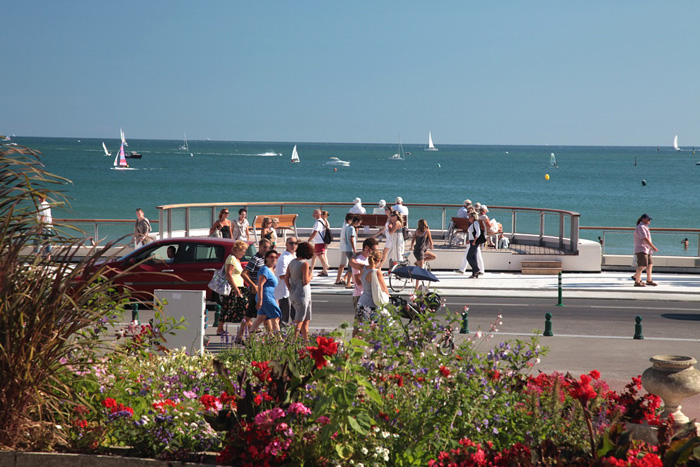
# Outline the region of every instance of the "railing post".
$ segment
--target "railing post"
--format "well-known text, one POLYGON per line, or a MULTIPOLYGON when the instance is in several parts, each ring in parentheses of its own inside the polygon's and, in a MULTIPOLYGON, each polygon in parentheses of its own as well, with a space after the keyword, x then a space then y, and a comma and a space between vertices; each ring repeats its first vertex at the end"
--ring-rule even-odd
POLYGON ((99 240, 99 224, 96 222, 94 225, 94 241, 96 245, 99 240))
POLYGON ((446 226, 446 208, 443 207, 442 210, 442 224, 441 229, 444 233, 446 226))
POLYGON ((159 209, 159 235, 160 239, 164 238, 164 213, 165 209, 159 209))
POLYGON ((545 221, 545 213, 541 211, 540 214, 539 238, 539 245, 542 246, 544 245, 544 241, 545 221))
POLYGON ((172 209, 169 209, 168 211, 167 222, 167 226, 168 238, 172 238, 172 209))
POLYGON ((560 250, 564 249, 565 227, 565 215, 562 213, 560 213, 559 218, 559 248, 560 250))
POLYGON ((571 252, 575 254, 578 253, 579 229, 579 215, 572 215, 571 218, 571 233, 570 231, 571 252))
POLYGON ((515 238, 516 230, 516 226, 517 212, 518 211, 514 210, 512 211, 511 234, 512 234, 511 238, 511 242, 513 242, 515 238))
POLYGON ((185 236, 188 237, 190 236, 190 207, 186 207, 185 210, 185 236))

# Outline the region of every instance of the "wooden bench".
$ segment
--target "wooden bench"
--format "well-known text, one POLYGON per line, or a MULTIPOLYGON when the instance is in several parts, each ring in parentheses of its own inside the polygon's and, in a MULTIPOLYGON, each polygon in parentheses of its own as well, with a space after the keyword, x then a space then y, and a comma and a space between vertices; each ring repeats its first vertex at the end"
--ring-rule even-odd
POLYGON ((521 261, 521 274, 542 275, 555 275, 562 272, 562 262, 559 260, 550 260, 546 261, 521 261))
POLYGON ((253 230, 256 244, 258 241, 258 232, 262 227, 263 220, 268 217, 278 219, 279 223, 278 222, 277 230, 283 229, 283 237, 286 241, 287 230, 294 230, 294 235, 298 237, 296 221, 298 214, 280 214, 278 215, 256 215, 253 224, 253 230))
POLYGON ((469 226, 469 218, 453 217, 451 219, 451 227, 448 233, 447 240, 447 245, 452 245, 453 242, 458 234, 462 233, 466 233, 469 226))
POLYGON ((362 226, 373 227, 384 227, 387 221, 388 217, 386 214, 356 214, 362 221, 362 226))

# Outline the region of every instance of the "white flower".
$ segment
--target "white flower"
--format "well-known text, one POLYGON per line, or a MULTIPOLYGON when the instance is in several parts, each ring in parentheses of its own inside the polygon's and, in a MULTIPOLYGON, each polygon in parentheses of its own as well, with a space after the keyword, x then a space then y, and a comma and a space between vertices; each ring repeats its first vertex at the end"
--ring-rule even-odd
POLYGON ((391 434, 391 433, 384 431, 381 434, 381 436, 384 438, 388 438, 391 434))
POLYGON ((60 425, 55 425, 56 429, 59 430, 63 430, 63 427, 60 425))
POLYGON ((374 432, 376 433, 380 431, 380 428, 376 426, 373 429, 374 432))
POLYGON ((477 331, 475 336, 477 339, 481 338, 483 334, 481 330, 480 330, 478 331, 477 331))
POLYGON ((540 363, 540 359, 539 357, 535 360, 535 364, 539 364, 540 363))
POLYGON ((368 453, 368 449, 366 447, 362 447, 361 450, 362 454, 366 455, 368 453))

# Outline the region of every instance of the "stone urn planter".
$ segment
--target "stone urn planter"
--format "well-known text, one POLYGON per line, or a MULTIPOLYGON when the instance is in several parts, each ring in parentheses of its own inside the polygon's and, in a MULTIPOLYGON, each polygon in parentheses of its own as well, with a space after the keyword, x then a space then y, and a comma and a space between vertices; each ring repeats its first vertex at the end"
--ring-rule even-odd
POLYGON ((664 355, 659 355, 649 358, 653 365, 642 373, 642 385, 647 392, 661 397, 664 403, 663 419, 672 414, 676 425, 684 424, 689 422, 689 418, 681 412, 681 402, 685 399, 700 393, 700 371, 693 367, 697 363, 696 359, 688 356, 664 355))

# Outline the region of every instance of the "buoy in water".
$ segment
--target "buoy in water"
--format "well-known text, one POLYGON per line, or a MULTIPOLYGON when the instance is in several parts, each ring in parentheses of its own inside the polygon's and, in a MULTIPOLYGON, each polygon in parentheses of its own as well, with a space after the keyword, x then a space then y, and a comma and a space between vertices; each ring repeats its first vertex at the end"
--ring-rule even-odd
POLYGON ((641 180, 641 184, 642 186, 646 186, 646 184, 647 184, 645 180, 643 180, 645 179, 641 180))
POLYGON ((550 178, 549 174, 545 174, 545 180, 549 180, 550 178))
POLYGON ((334 172, 337 172, 337 168, 334 168, 334 172))
POLYGON ((441 164, 439 162, 437 165, 438 168, 441 168, 441 164))

